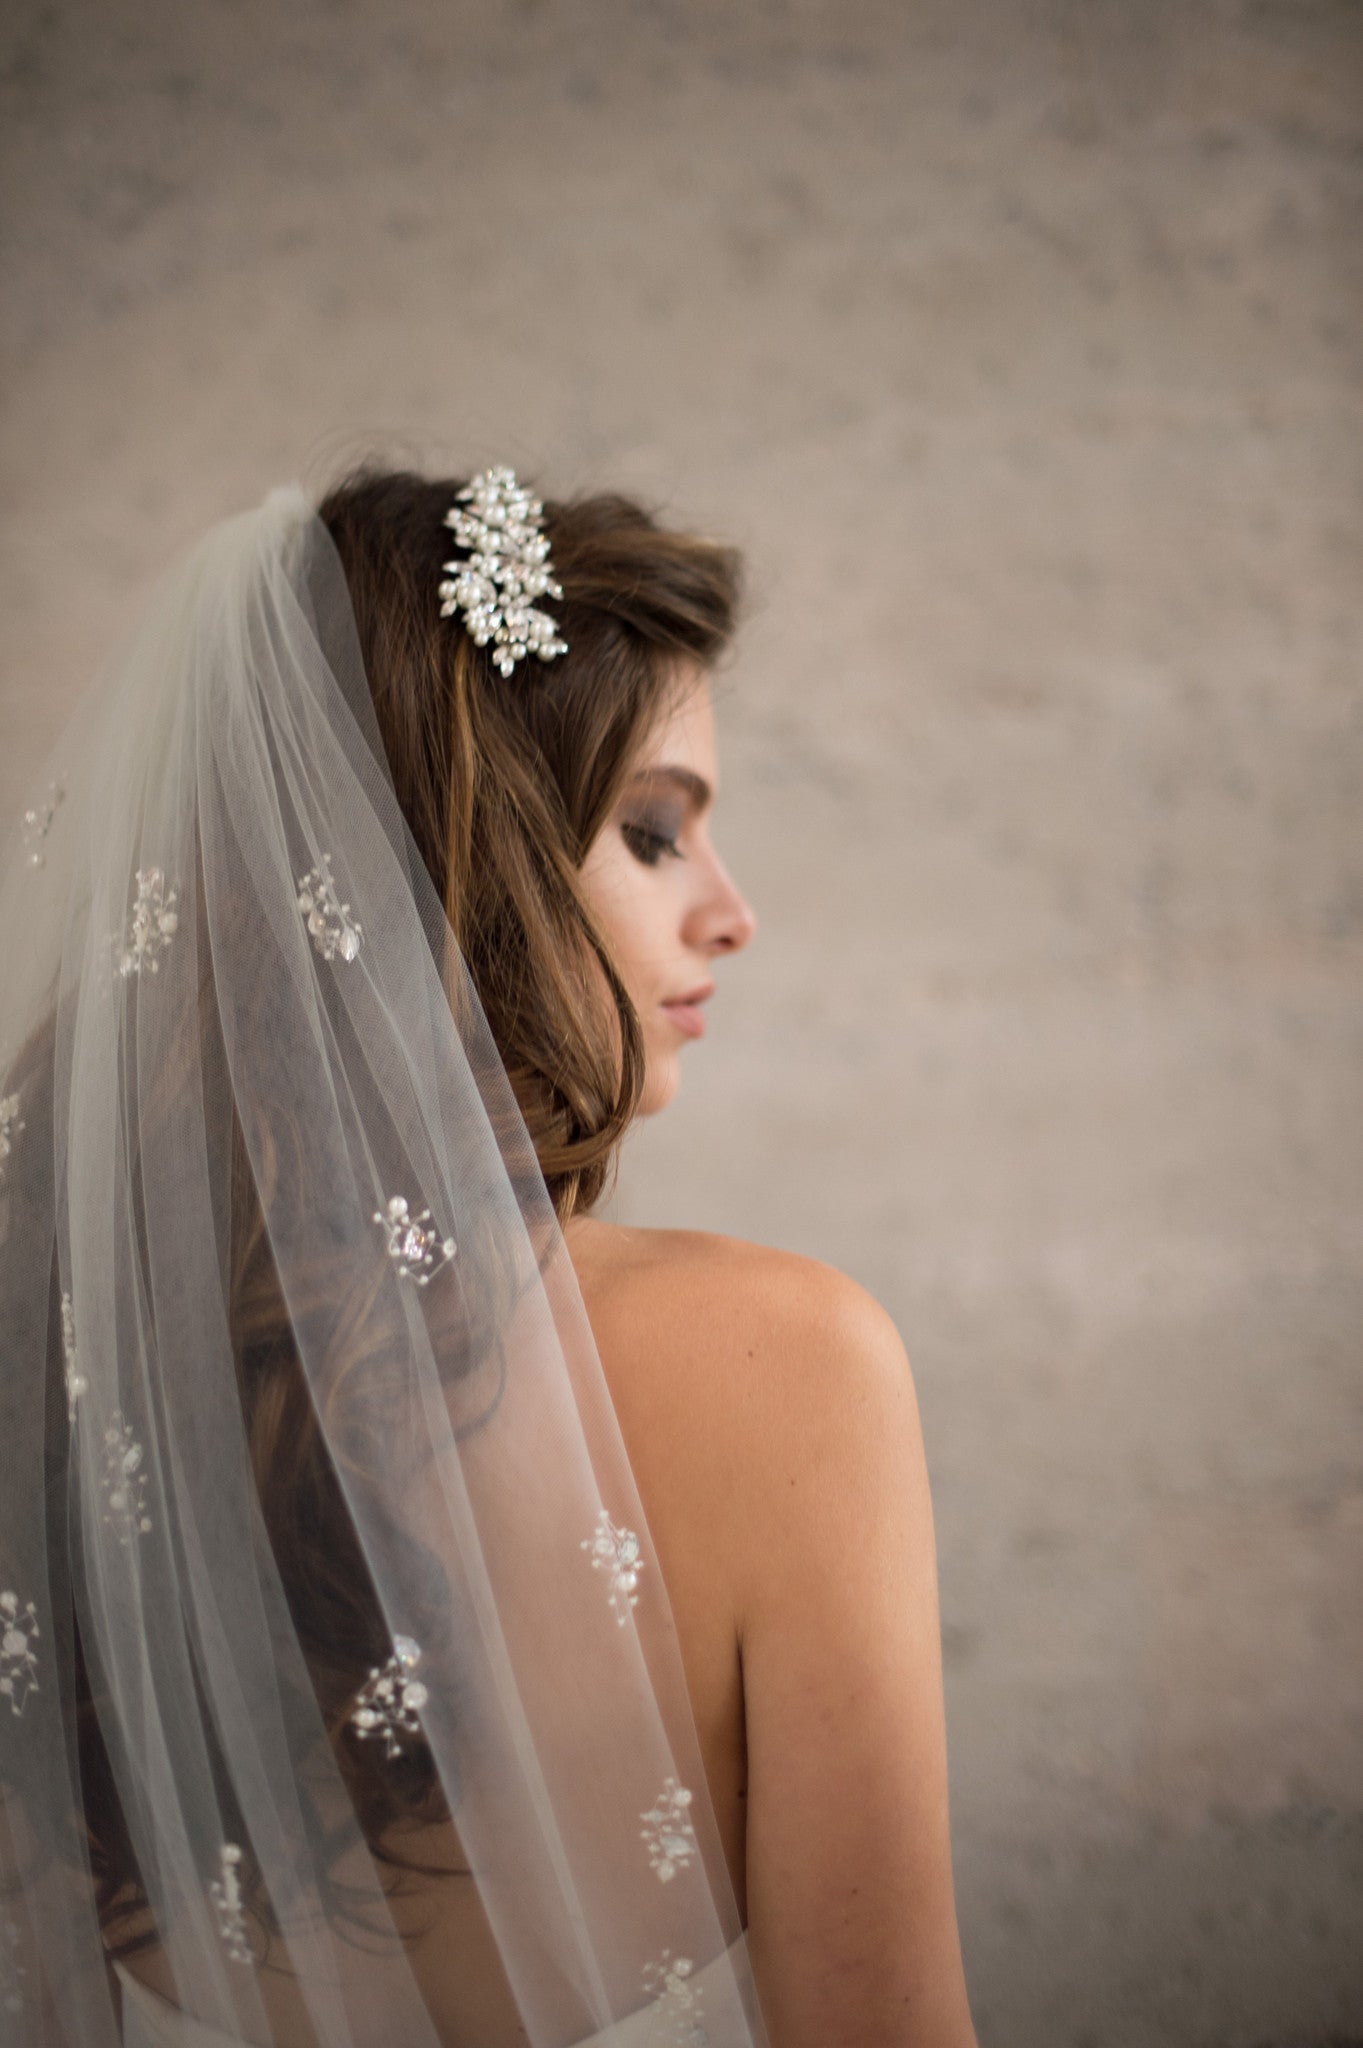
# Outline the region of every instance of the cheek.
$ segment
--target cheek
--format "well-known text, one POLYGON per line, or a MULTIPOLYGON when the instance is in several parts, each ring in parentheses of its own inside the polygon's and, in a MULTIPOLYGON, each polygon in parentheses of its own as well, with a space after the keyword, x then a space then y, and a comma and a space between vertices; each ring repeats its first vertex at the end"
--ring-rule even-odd
POLYGON ((603 892, 593 908, 615 965, 631 990, 638 967, 640 920, 627 892, 617 887, 603 892))
POLYGON ((616 966, 635 1000, 648 994, 648 986, 666 957, 669 932, 676 923, 658 873, 637 863, 626 850, 617 857, 601 857, 583 867, 583 892, 609 947, 616 966))
POLYGON ((637 1113, 649 1117, 667 1106, 677 1092, 680 1075, 676 1039, 658 1010, 670 940, 675 941, 679 914, 668 887, 667 871, 643 867, 623 846, 600 843, 582 869, 582 890, 641 1022, 645 1053, 645 1082, 637 1113))

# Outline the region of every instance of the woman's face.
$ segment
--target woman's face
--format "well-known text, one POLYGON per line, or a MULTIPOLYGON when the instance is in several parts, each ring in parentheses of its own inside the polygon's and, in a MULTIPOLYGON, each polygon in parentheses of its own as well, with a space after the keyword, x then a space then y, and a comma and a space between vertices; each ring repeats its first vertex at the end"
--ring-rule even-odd
POLYGON ((681 1047, 705 1032, 704 1005, 715 991, 710 968, 717 957, 745 947, 755 930, 754 914, 722 864, 710 838, 710 815, 718 786, 711 695, 704 674, 698 670, 642 748, 615 810, 589 849, 581 871, 582 889, 640 1019, 647 1069, 638 1113, 651 1114, 664 1107, 677 1091, 681 1047))

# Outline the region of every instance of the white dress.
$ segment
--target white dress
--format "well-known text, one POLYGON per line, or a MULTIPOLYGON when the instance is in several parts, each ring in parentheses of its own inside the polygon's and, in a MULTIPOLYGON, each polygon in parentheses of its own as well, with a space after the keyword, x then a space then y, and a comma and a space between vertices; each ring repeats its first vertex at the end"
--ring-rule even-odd
MULTIPOLYGON (((745 1935, 741 1935, 729 1950, 692 1974, 688 1985, 696 2000, 697 2025, 692 2038, 698 2048, 747 2048, 753 2038, 746 2009, 755 2003, 745 1935)), ((122 1992, 124 2048, 242 2048, 237 2038, 198 2021, 114 1964, 122 1992)), ((659 2038, 657 2009, 650 2005, 577 2044, 575 2048, 656 2048, 659 2038)))

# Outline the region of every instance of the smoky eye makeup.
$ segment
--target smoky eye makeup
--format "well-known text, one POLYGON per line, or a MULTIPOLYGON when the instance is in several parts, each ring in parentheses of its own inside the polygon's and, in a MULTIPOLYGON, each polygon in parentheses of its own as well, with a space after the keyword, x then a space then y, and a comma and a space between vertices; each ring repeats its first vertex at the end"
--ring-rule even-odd
POLYGON ((681 858, 681 850, 678 842, 684 820, 680 813, 667 813, 643 807, 626 812, 621 821, 620 828, 623 840, 630 851, 643 865, 656 866, 664 857, 681 858))
POLYGON ((620 830, 628 848, 645 865, 654 866, 665 857, 682 858, 680 839, 688 820, 704 812, 712 799, 710 785, 687 768, 665 765, 641 772, 622 805, 620 830))

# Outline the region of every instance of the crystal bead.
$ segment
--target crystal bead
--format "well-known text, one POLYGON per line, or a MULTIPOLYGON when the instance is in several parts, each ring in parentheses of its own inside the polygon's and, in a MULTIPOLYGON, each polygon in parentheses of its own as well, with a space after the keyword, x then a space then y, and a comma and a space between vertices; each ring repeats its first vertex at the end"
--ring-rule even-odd
POLYGON ((394 1196, 387 1202, 385 1210, 374 1213, 373 1220, 382 1226, 386 1235, 388 1252, 400 1276, 414 1280, 418 1286, 425 1286, 433 1275, 456 1255, 457 1247, 452 1237, 440 1239, 432 1225, 429 1208, 413 1218, 405 1197, 394 1196))
POLYGON ((328 963, 338 958, 351 963, 358 955, 363 934, 361 925, 351 914, 349 904, 341 902, 330 869, 330 855, 322 854, 314 868, 298 879, 296 900, 315 950, 328 963))
POLYGON ((34 1645, 41 1639, 36 1610, 32 1600, 21 1604, 18 1596, 12 1589, 0 1590, 0 1697, 7 1698, 12 1716, 21 1718, 29 1696, 39 1690, 38 1676, 39 1658, 34 1645))
POLYGON ((610 1588, 610 1602, 621 1627, 627 1621, 630 1609, 637 1605, 637 1588, 643 1564, 639 1539, 635 1532, 613 1524, 607 1511, 603 1508, 599 1513, 594 1536, 582 1540, 580 1547, 589 1552, 593 1568, 607 1572, 610 1588))

